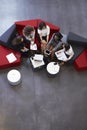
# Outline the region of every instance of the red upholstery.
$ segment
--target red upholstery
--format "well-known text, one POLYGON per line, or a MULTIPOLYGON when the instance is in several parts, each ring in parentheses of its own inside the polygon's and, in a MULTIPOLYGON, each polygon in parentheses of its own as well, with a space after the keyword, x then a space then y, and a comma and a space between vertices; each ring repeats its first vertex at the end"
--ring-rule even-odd
POLYGON ((36 27, 37 27, 37 19, 32 19, 34 20, 27 20, 15 22, 16 25, 25 25, 23 26, 30 25, 36 27))
POLYGON ((1 45, 0 46, 0 69, 2 69, 6 68, 20 65, 21 61, 21 54, 20 53, 13 50, 7 48, 1 45), (6 57, 6 55, 10 54, 11 53, 12 53, 16 56, 17 60, 15 62, 9 63, 9 62, 6 57))
POLYGON ((74 62, 74 67, 77 68, 75 69, 79 71, 82 70, 86 70, 87 68, 87 49, 86 49, 80 54, 79 58, 78 56, 74 62))
POLYGON ((24 27, 28 25, 33 26, 34 26, 35 30, 37 27, 37 20, 36 19, 34 20, 28 20, 15 22, 16 26, 16 28, 19 34, 22 34, 22 31, 24 27))
MULTIPOLYGON (((38 19, 33 19, 35 20, 31 20, 21 21, 15 22, 17 30, 18 33, 21 34, 22 34, 22 31, 25 26, 28 25, 34 26, 34 27, 36 31, 35 43, 37 44, 38 49, 40 49, 40 44, 37 37, 37 30, 38 24, 42 21, 44 20, 38 19)), ((51 29, 50 33, 50 37, 51 39, 52 34, 59 31, 61 29, 59 27, 45 21, 44 21, 50 28, 51 29)))

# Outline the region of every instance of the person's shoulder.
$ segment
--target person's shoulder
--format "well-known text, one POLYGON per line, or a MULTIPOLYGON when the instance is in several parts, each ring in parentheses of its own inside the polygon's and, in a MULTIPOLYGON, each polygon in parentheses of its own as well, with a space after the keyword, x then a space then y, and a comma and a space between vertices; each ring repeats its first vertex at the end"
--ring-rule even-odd
POLYGON ((50 28, 47 24, 46 27, 49 31, 50 29, 50 28))
POLYGON ((74 51, 71 45, 70 46, 70 51, 73 52, 74 55, 74 51))
POLYGON ((73 50, 72 46, 70 44, 70 50, 73 50))
POLYGON ((38 27, 37 31, 40 35, 41 31, 38 27))

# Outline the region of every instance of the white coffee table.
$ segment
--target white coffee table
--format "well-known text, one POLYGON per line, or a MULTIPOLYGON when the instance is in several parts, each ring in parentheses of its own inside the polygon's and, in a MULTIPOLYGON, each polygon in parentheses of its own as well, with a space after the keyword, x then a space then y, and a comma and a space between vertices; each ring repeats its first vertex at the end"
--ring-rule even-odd
POLYGON ((18 85, 21 81, 21 74, 18 70, 14 69, 13 69, 9 71, 7 75, 8 82, 12 85, 18 85))
POLYGON ((54 62, 50 62, 49 64, 48 62, 47 69, 46 67, 48 74, 53 75, 53 76, 58 74, 60 69, 60 67, 58 63, 54 62))

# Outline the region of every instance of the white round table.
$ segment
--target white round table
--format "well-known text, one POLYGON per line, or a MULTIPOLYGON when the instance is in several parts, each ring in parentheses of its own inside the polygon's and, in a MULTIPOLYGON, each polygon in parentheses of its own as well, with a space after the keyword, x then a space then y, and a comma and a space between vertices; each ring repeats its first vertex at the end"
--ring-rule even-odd
POLYGON ((49 64, 48 62, 47 69, 48 74, 53 75, 53 76, 59 73, 60 67, 58 63, 54 62, 50 62, 49 64))
POLYGON ((7 75, 8 82, 12 85, 18 85, 21 81, 21 74, 18 70, 14 69, 12 70, 10 70, 7 75))

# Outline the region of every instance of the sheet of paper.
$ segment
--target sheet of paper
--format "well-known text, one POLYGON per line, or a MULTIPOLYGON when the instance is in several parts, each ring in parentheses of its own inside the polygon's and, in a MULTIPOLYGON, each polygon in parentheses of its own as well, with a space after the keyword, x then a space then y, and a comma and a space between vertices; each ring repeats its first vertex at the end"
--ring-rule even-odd
POLYGON ((11 54, 6 55, 6 57, 9 62, 10 63, 11 63, 17 60, 17 59, 13 53, 9 53, 11 54))
POLYGON ((64 52, 60 52, 60 53, 55 52, 56 57, 60 60, 65 61, 67 60, 67 58, 64 52))
POLYGON ((31 62, 33 66, 33 68, 37 68, 41 66, 45 65, 44 61, 39 62, 41 61, 35 61, 34 59, 30 58, 31 62))
POLYGON ((33 56, 34 60, 41 61, 43 60, 43 55, 39 54, 35 54, 34 58, 33 56))
POLYGON ((30 50, 37 50, 37 45, 35 44, 30 44, 30 50))

